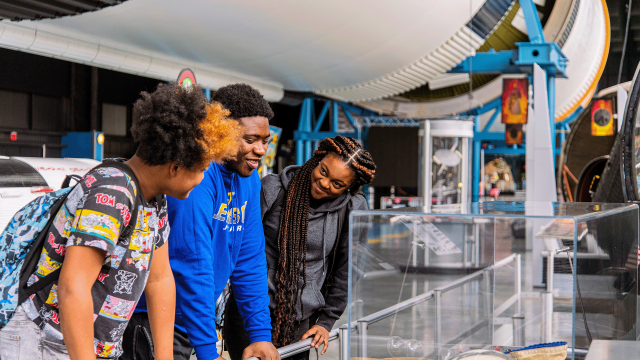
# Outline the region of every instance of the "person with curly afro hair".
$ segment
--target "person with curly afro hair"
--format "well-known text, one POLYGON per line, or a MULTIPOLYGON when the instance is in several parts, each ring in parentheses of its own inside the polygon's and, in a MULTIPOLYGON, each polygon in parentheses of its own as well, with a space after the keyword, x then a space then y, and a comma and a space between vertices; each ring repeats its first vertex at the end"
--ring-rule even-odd
POLYGON ((241 136, 242 126, 228 119, 229 112, 218 103, 209 104, 201 89, 197 86, 191 91, 187 91, 173 83, 168 85, 160 84, 154 93, 142 92, 142 98, 133 105, 137 119, 131 129, 134 140, 139 143, 135 158, 139 158, 145 164, 155 166, 173 162, 177 165, 190 170, 201 170, 208 167, 211 161, 220 163, 233 158, 241 136))
POLYGON ((35 286, 33 295, 24 297, 10 322, 2 328, 2 336, 20 337, 25 342, 19 349, 0 344, 2 356, 36 359, 97 359, 116 359, 123 354, 124 331, 141 296, 145 292, 155 349, 155 359, 172 359, 175 304, 175 282, 170 267, 169 246, 165 245, 169 232, 166 195, 178 199, 186 199, 194 187, 202 181, 205 170, 212 161, 222 162, 235 156, 241 133, 239 123, 227 118, 228 112, 219 104, 209 104, 201 89, 185 90, 175 84, 161 84, 154 93, 142 93, 142 98, 134 105, 139 118, 131 131, 139 145, 137 151, 131 159, 125 161, 108 159, 88 172, 67 194, 54 218, 56 224, 47 228, 48 235, 36 268, 29 278, 29 286, 35 286))
MULTIPOLYGON (((169 236, 169 258, 176 283, 177 297, 174 336, 174 359, 189 360, 193 348, 198 359, 221 359, 217 351, 216 302, 228 282, 236 295, 237 301, 251 339, 245 352, 246 357, 259 357, 263 360, 279 360, 279 354, 271 342, 271 325, 267 279, 267 267, 264 249, 265 243, 260 213, 260 180, 256 169, 266 150, 270 137, 269 121, 274 115, 268 103, 257 90, 246 84, 233 84, 219 89, 212 94, 211 102, 222 106, 242 129, 241 142, 228 150, 234 154, 220 164, 212 163, 201 184, 195 187, 190 197, 184 201, 168 197, 168 213, 172 231, 169 236)), ((136 358, 147 358, 148 354, 138 353, 136 358)), ((148 321, 139 323, 145 328, 150 329, 148 321)), ((144 311, 142 301, 136 311, 144 311)), ((172 151, 188 151, 176 148, 172 151)))

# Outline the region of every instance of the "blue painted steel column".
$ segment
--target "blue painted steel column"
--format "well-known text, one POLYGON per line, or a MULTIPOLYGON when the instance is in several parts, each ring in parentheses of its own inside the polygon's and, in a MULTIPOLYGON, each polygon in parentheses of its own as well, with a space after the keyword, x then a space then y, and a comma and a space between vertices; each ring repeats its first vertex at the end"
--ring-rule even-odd
POLYGON ((545 41, 544 35, 542 27, 535 4, 534 4, 533 0, 519 0, 520 5, 523 11, 529 39, 531 43, 544 43, 545 41))
MULTIPOLYGON (((301 108, 298 129, 300 131, 309 131, 310 127, 310 123, 311 119, 306 115, 308 114, 307 110, 309 102, 313 100, 307 98, 303 100, 301 108)), ((296 143, 296 165, 303 165, 305 161, 304 156, 304 141, 297 138, 296 143)))
MULTIPOLYGON (((312 131, 312 120, 313 102, 313 98, 309 98, 304 100, 308 102, 306 109, 306 118, 308 119, 307 123, 308 123, 307 127, 305 131, 312 131)), ((311 157, 312 151, 312 140, 305 140, 304 143, 305 149, 303 162, 300 165, 307 161, 311 157)))
POLYGON ((481 161, 480 157, 481 149, 481 141, 474 139, 476 138, 475 134, 479 134, 481 131, 481 121, 480 116, 475 116, 474 134, 473 147, 473 157, 472 180, 472 202, 478 202, 479 198, 479 182, 481 181, 480 176, 480 165, 481 161))
POLYGON ((566 137, 566 133, 569 129, 569 128, 568 124, 564 123, 563 123, 560 128, 561 131, 560 136, 560 145, 561 147, 564 142, 566 137))
POLYGON ((331 130, 337 133, 338 132, 339 124, 339 110, 340 112, 339 106, 337 101, 333 101, 332 104, 332 117, 331 130))
MULTIPOLYGON (((307 104, 307 119, 309 119, 309 127, 304 131, 311 131, 312 126, 311 124, 313 117, 312 115, 314 110, 313 109, 313 99, 309 98, 310 99, 306 99, 310 102, 307 104)), ((313 152, 312 148, 311 150, 312 145, 312 141, 310 140, 305 140, 304 145, 304 163, 311 158, 311 155, 313 152)))
POLYGON ((556 135, 555 112, 555 76, 547 72, 547 88, 548 102, 550 122, 551 136, 551 148, 553 153, 554 169, 555 165, 556 158, 555 154, 556 150, 556 135))

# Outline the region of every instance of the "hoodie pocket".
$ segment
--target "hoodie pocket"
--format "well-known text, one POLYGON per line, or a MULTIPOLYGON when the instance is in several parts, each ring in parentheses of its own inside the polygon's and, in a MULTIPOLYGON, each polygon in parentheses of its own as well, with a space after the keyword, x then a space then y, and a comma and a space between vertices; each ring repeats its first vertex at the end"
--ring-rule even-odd
POLYGON ((301 320, 309 318, 313 313, 325 306, 325 301, 320 290, 318 286, 314 280, 308 279, 307 285, 303 291, 302 296, 302 300, 304 307, 304 312, 301 320))

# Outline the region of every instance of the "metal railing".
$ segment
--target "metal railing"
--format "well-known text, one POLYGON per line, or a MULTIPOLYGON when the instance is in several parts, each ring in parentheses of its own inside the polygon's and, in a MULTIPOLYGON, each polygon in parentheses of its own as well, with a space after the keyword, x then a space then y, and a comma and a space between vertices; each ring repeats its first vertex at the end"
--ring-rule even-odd
MULTIPOLYGON (((435 324, 435 344, 442 344, 442 295, 447 292, 462 286, 480 277, 484 278, 486 288, 489 288, 491 279, 491 271, 504 266, 515 261, 516 273, 514 282, 515 288, 514 295, 504 302, 509 305, 503 308, 502 306, 492 313, 494 317, 501 314, 515 302, 517 303, 517 308, 516 312, 520 314, 521 276, 521 256, 518 254, 513 254, 505 258, 486 268, 463 277, 447 285, 439 287, 420 295, 406 300, 388 308, 384 309, 355 321, 355 327, 360 335, 361 341, 360 345, 361 349, 360 357, 367 358, 367 345, 366 341, 368 328, 368 325, 375 323, 395 314, 400 311, 407 309, 429 300, 435 298, 435 311, 436 315, 435 324)), ((340 360, 346 360, 346 353, 340 353, 340 360)), ((487 297, 492 293, 486 292, 487 297)))
MULTIPOLYGON (((491 272, 515 261, 515 278, 514 282, 515 288, 514 294, 496 309, 492 312, 495 319, 515 303, 516 309, 514 318, 521 321, 521 254, 512 254, 507 257, 486 268, 463 277, 449 284, 437 288, 416 296, 347 324, 342 325, 339 329, 335 329, 330 332, 329 341, 339 340, 339 360, 347 360, 349 356, 349 346, 348 341, 349 331, 357 330, 361 340, 360 344, 361 350, 360 357, 366 358, 367 336, 368 326, 391 316, 401 311, 435 298, 435 310, 436 314, 435 329, 435 343, 439 345, 443 342, 441 337, 442 329, 442 295, 475 280, 480 277, 485 281, 485 286, 490 286, 491 272)), ((277 349, 282 359, 311 349, 311 339, 307 339, 277 349)), ((519 338, 514 325, 514 339, 519 338)), ((254 357, 246 360, 260 360, 254 357)), ((491 296, 491 292, 486 292, 486 296, 491 296)))

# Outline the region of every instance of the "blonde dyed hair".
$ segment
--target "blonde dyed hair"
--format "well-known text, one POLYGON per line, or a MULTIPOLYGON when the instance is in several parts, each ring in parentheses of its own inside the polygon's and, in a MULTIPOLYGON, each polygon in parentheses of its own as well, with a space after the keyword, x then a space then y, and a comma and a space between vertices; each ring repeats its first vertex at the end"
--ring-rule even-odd
POLYGON ((197 140, 204 150, 202 166, 206 166, 210 162, 222 163, 226 160, 234 159, 237 153, 240 142, 244 132, 243 127, 239 122, 229 118, 230 112, 222 107, 220 103, 212 103, 207 105, 207 113, 206 117, 200 124, 200 128, 203 132, 203 136, 197 140))

